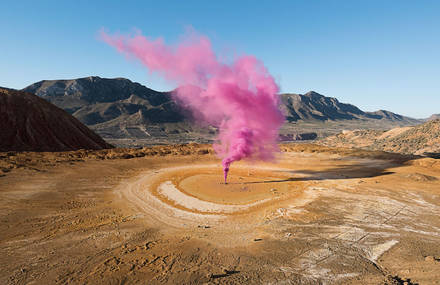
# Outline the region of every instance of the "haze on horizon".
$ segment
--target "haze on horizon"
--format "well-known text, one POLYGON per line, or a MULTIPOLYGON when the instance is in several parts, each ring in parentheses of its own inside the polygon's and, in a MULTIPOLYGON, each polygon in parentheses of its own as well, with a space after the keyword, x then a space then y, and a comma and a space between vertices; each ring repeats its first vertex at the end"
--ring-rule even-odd
POLYGON ((45 79, 69 79, 94 75, 107 78, 124 77, 156 90, 169 90, 176 87, 157 76, 146 72, 141 66, 127 61, 98 39, 98 31, 103 28, 110 31, 131 32, 136 28, 152 38, 163 37, 166 42, 172 43, 177 41, 179 35, 189 26, 210 38, 216 51, 221 55, 251 54, 263 61, 280 86, 282 92, 301 93, 313 90, 327 96, 336 97, 342 102, 351 103, 367 111, 382 109, 417 118, 427 117, 434 113, 440 113, 440 100, 438 84, 440 72, 440 1, 278 1, 273 3, 268 1, 213 2, 195 1, 171 1, 164 3, 152 1, 135 1, 127 5, 121 2, 95 1, 16 1, 0 3, 3 15, 0 19, 0 29, 3 41, 0 50, 0 61, 3 65, 0 71, 0 86, 21 89, 32 83, 45 79))

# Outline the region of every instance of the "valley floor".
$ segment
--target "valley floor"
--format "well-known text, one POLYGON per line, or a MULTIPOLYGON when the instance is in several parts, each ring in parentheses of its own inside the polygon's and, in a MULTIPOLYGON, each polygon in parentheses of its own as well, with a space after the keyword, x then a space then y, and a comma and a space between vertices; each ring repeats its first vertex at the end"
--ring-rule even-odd
POLYGON ((145 150, 110 153, 87 152, 83 154, 0 154, 0 225, 0 284, 296 284, 440 284, 440 168, 438 160, 373 152, 330 148, 302 144, 282 146, 277 163, 239 162, 231 167, 229 183, 224 185, 220 163, 211 151, 195 147, 191 150, 158 150, 145 155, 145 150))

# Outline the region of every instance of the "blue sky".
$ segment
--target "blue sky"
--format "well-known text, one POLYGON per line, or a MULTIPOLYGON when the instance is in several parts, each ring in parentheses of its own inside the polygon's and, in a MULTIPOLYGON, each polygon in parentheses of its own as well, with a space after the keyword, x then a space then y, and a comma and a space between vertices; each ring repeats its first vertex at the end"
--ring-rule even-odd
POLYGON ((157 90, 168 90, 176 87, 157 76, 149 74, 145 68, 127 60, 97 38, 98 31, 103 28, 110 32, 129 33, 138 28, 149 37, 163 37, 167 43, 175 43, 187 26, 191 26, 200 33, 208 35, 218 53, 251 54, 262 60, 280 85, 282 92, 303 93, 312 90, 357 106, 366 111, 384 109, 414 117, 426 117, 440 111, 440 1, 355 0, 299 1, 87 1, 80 0, 72 1, 8 1, 0 0, 0 36, 0 87, 22 88, 34 82, 45 79, 66 79, 97 75, 103 77, 125 77, 157 90))

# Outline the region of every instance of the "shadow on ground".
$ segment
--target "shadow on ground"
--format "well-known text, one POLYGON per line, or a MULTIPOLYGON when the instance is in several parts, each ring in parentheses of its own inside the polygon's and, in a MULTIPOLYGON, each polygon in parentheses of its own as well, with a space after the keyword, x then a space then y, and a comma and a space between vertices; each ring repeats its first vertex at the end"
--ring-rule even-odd
POLYGON ((387 171, 385 170, 390 166, 388 165, 382 168, 374 167, 370 167, 363 165, 351 165, 347 166, 317 171, 313 170, 302 170, 286 171, 293 175, 298 174, 302 176, 298 177, 292 177, 285 179, 279 179, 259 181, 240 182, 232 183, 229 184, 249 184, 272 183, 276 183, 298 181, 311 181, 347 179, 369 178, 383 176, 392 174, 395 172, 387 171))

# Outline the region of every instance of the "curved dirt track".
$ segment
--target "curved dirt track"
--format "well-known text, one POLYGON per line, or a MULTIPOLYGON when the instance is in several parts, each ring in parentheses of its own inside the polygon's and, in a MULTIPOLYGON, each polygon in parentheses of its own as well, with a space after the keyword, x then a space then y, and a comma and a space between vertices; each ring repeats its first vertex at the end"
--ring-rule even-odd
POLYGON ((223 184, 220 164, 213 155, 168 156, 107 161, 90 160, 74 165, 60 165, 39 171, 17 170, 0 178, 1 222, 0 254, 5 257, 0 264, 4 269, 0 276, 0 283, 22 284, 33 281, 37 283, 174 284, 397 284, 404 281, 423 284, 439 284, 440 276, 440 170, 429 166, 427 160, 399 162, 378 158, 373 154, 362 154, 363 158, 350 157, 337 150, 311 153, 305 148, 299 152, 284 152, 277 163, 240 162, 232 166, 228 185, 223 184))

